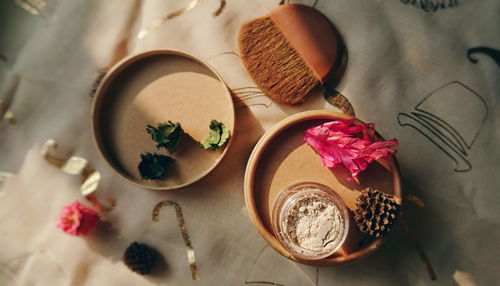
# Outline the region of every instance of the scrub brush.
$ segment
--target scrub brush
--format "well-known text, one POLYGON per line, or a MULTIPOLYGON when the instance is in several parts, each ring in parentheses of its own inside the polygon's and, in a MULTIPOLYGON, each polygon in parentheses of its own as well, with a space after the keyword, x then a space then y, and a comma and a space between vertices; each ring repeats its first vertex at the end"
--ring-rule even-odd
POLYGON ((255 83, 269 96, 280 103, 299 104, 307 100, 313 90, 323 84, 333 72, 339 60, 338 54, 339 44, 338 34, 333 26, 325 16, 315 9, 308 6, 297 4, 286 4, 271 10, 267 16, 254 19, 243 24, 240 30, 238 42, 241 57, 246 68, 255 83))

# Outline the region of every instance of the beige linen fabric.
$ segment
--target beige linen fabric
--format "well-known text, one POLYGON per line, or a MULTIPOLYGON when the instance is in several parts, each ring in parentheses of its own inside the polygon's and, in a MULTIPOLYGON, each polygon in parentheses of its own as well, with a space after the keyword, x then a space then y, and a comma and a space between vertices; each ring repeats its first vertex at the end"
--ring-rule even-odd
MULTIPOLYGON (((236 40, 239 27, 246 20, 260 16, 278 5, 278 1, 229 1, 218 18, 211 14, 219 8, 219 0, 205 0, 188 12, 165 22, 142 39, 137 38, 138 33, 160 17, 188 5, 190 0, 165 1, 48 1, 51 9, 40 16, 30 14, 9 0, 0 3, 0 54, 8 59, 0 63, 0 99, 9 103, 18 125, 0 121, 0 171, 16 174, 3 184, 0 198, 0 285, 242 285, 250 281, 265 281, 285 285, 424 285, 431 283, 414 250, 399 227, 377 254, 355 264, 334 268, 316 268, 290 262, 266 245, 249 220, 243 200, 243 175, 248 156, 260 136, 280 120, 297 112, 314 109, 334 109, 319 94, 300 107, 281 106, 264 96, 246 101, 247 107, 238 107, 235 142, 220 165, 203 180, 181 190, 166 192, 142 190, 123 182, 97 153, 90 134, 89 113, 92 98, 88 95, 98 70, 109 66, 125 56, 152 49, 177 49, 204 59, 218 71, 231 88, 254 86, 237 56, 227 53, 237 51, 236 40), (117 200, 117 207, 107 215, 108 224, 101 224, 87 238, 72 237, 55 228, 55 222, 62 207, 78 199, 85 204, 79 193, 79 177, 65 174, 47 163, 40 154, 41 145, 50 137, 59 142, 63 156, 72 154, 86 158, 103 176, 98 191, 99 198, 112 197, 117 200), (149 243, 165 256, 164 271, 152 276, 141 277, 128 270, 120 261, 124 249, 135 240, 149 243), (196 255, 201 281, 192 281, 185 249, 172 209, 163 209, 158 223, 151 222, 152 207, 165 198, 181 204, 196 255)), ((500 86, 500 67, 491 56, 480 53, 472 56, 480 61, 474 64, 467 57, 467 49, 482 46, 500 50, 499 1, 458 1, 458 6, 426 12, 420 3, 432 1, 333 1, 319 0, 316 7, 333 21, 343 36, 349 51, 348 69, 338 89, 352 102, 358 118, 368 122, 375 122, 380 133, 400 140, 398 157, 405 181, 405 191, 416 194, 426 202, 425 208, 420 209, 408 204, 405 211, 437 272, 437 285, 454 285, 456 278, 466 273, 468 283, 491 286, 500 280, 498 272, 499 202, 500 121, 497 115, 500 86), (438 127, 436 116, 452 126, 438 127)), ((314 1, 301 1, 310 6, 314 1)))

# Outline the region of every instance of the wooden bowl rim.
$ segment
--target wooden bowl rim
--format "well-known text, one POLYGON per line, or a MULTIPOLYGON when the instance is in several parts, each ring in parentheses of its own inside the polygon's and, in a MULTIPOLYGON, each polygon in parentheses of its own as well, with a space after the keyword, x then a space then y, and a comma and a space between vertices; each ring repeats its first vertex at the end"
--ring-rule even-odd
MULTIPOLYGON (((282 255, 289 259, 300 263, 318 266, 325 266, 340 265, 350 263, 367 256, 371 254, 379 248, 387 237, 377 239, 361 250, 354 252, 344 256, 330 257, 319 260, 300 260, 291 255, 281 244, 278 240, 264 225, 258 213, 254 198, 254 192, 253 188, 256 169, 262 155, 270 143, 286 129, 296 124, 306 121, 320 119, 355 119, 359 122, 363 122, 356 118, 345 114, 327 110, 311 110, 292 115, 284 119, 277 124, 263 135, 254 148, 249 158, 246 169, 244 179, 244 197, 248 213, 252 222, 262 237, 277 251, 282 255)), ((392 175, 394 191, 394 195, 399 198, 402 204, 402 196, 400 172, 397 162, 393 155, 387 158, 392 175)), ((382 137, 377 133, 378 137, 382 137)))
POLYGON ((202 59, 178 50, 158 49, 156 50, 150 50, 128 56, 113 65, 103 78, 97 88, 91 108, 91 131, 93 136, 93 140, 100 154, 116 173, 127 182, 139 187, 152 190, 174 190, 182 188, 192 184, 200 180, 206 176, 218 166, 227 153, 232 144, 236 129, 236 113, 232 96, 225 82, 219 73, 215 69, 202 59), (102 144, 102 138, 98 135, 99 125, 99 120, 97 120, 99 109, 108 88, 115 78, 125 69, 134 63, 149 57, 159 55, 172 55, 184 57, 200 64, 212 72, 224 87, 225 94, 230 99, 230 103, 233 118, 231 128, 231 135, 227 144, 218 159, 206 171, 201 173, 188 182, 182 184, 171 186, 152 186, 141 184, 139 180, 135 180, 123 172, 109 156, 102 144))

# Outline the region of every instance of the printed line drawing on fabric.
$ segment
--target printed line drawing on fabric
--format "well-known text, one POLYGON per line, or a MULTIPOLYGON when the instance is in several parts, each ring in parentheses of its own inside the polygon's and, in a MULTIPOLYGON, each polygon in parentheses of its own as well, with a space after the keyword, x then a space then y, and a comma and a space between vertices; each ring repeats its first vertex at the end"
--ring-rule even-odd
MULTIPOLYGON (((169 20, 177 17, 186 13, 200 5, 205 0, 193 0, 192 2, 188 3, 188 5, 184 7, 164 15, 159 18, 146 27, 140 30, 140 31, 137 35, 137 39, 141 39, 147 36, 151 32, 152 32, 169 20)), ((219 16, 223 11, 226 6, 226 0, 219 0, 219 8, 212 13, 213 17, 219 16)))
POLYGON ((185 243, 187 258, 191 272, 193 280, 200 280, 198 268, 196 262, 195 254, 190 237, 188 233, 183 213, 181 206, 177 203, 173 201, 169 200, 165 200, 156 204, 153 210, 152 214, 152 218, 153 222, 158 222, 160 217, 160 212, 163 208, 168 207, 172 207, 175 211, 176 216, 178 225, 182 236, 185 243))
POLYGON ((435 12, 439 10, 443 10, 449 8, 454 8, 458 7, 461 3, 457 0, 424 0, 426 1, 420 0, 400 0, 401 3, 407 5, 409 4, 426 12, 435 12))
POLYGON ((226 6, 226 0, 219 0, 220 4, 219 8, 214 12, 212 13, 213 17, 216 17, 220 15, 223 11, 226 6))
MULTIPOLYGON (((253 261, 246 276, 244 283, 246 285, 252 284, 261 285, 286 286, 284 284, 272 281, 264 280, 250 280, 250 277, 255 268, 259 263, 258 263, 261 258, 266 251, 270 251, 274 252, 274 250, 270 248, 269 244, 265 244, 261 249, 253 261)), ((313 283, 313 286, 318 286, 319 280, 319 267, 315 266, 315 278, 309 281, 313 283)), ((296 284, 299 285, 304 285, 302 284, 296 284)), ((293 263, 295 262, 291 262, 289 263, 293 263)))
MULTIPOLYGON (((265 93, 259 88, 255 86, 232 88, 228 85, 226 81, 224 81, 232 96, 234 102, 237 109, 248 107, 257 106, 262 106, 268 108, 274 103, 271 101, 266 103, 260 101, 255 103, 251 103, 247 101, 263 97, 266 97, 265 93)), ((240 55, 234 51, 228 51, 209 57, 204 60, 209 61, 223 55, 230 55, 235 56, 241 59, 240 55)))
POLYGON ((70 279, 62 264, 50 249, 40 249, 38 250, 34 250, 9 259, 9 260, 0 263, 0 282, 4 282, 0 285, 33 285, 36 278, 27 277, 25 273, 31 273, 35 270, 43 269, 53 271, 54 276, 53 278, 55 285, 68 285, 70 279))
POLYGON ((488 116, 488 107, 486 102, 479 94, 463 83, 459 81, 452 81, 437 89, 422 99, 415 107, 413 111, 406 113, 401 112, 397 114, 397 119, 400 126, 410 126, 424 136, 456 163, 455 172, 464 172, 468 171, 473 167, 468 158, 469 152, 477 138, 488 116))
POLYGON ((266 98, 266 95, 257 87, 248 87, 232 88, 228 87, 232 96, 237 109, 254 106, 263 106, 268 109, 272 104, 272 101, 267 103, 263 102, 258 98, 266 98), (254 99, 260 100, 257 102, 248 102, 254 99))
POLYGON ((3 190, 3 188, 6 182, 14 176, 14 174, 13 173, 5 172, 0 172, 0 197, 1 197, 5 194, 3 190))
POLYGON ((94 80, 91 86, 91 91, 90 89, 89 95, 90 97, 94 97, 100 84, 109 70, 109 68, 99 68, 101 69, 97 70, 95 75, 94 80))
POLYGON ((4 93, 0 99, 0 124, 4 120, 8 122, 12 126, 16 126, 17 121, 11 108, 11 106, 14 101, 15 96, 18 88, 21 81, 21 77, 17 74, 14 74, 11 81, 6 83, 6 87, 0 88, 0 92, 4 93))
MULTIPOLYGON (((279 3, 279 5, 289 4, 293 4, 289 1, 291 0, 281 0, 279 3)), ((315 7, 317 4, 319 0, 314 0, 314 2, 311 7, 315 8, 315 7)))
POLYGON ((25 11, 35 16, 40 16, 48 20, 56 20, 56 11, 59 4, 59 0, 46 0, 48 1, 40 0, 14 0, 14 4, 16 5, 25 11))
POLYGON ((355 112, 353 107, 349 100, 343 95, 341 93, 334 89, 332 89, 327 86, 323 95, 327 102, 333 106, 334 106, 339 109, 344 113, 345 113, 354 117, 355 116, 355 112))
POLYGON ((204 60, 209 61, 220 56, 225 55, 231 55, 235 56, 239 58, 241 58, 239 54, 237 52, 233 51, 225 51, 227 52, 223 52, 219 54, 209 57, 204 60))
POLYGON ((473 54, 482 53, 487 55, 491 57, 496 63, 496 64, 500 66, 500 50, 497 50, 492 48, 480 46, 478 47, 470 48, 467 52, 467 56, 469 60, 473 63, 477 63, 478 59, 472 57, 473 54))

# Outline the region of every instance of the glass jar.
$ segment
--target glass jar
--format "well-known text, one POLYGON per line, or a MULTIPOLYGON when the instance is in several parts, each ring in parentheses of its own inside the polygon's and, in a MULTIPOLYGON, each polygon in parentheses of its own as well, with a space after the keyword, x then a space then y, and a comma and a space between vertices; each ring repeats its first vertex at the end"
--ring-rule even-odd
POLYGON ((272 213, 272 226, 275 235, 281 243, 294 257, 305 260, 318 260, 330 256, 340 249, 346 238, 349 228, 349 214, 346 205, 338 194, 330 188, 322 184, 310 182, 300 182, 287 187, 277 198, 273 206, 272 213), (317 202, 323 206, 332 206, 330 209, 336 208, 336 223, 334 235, 334 240, 330 242, 321 249, 308 249, 301 246, 291 233, 293 226, 288 225, 290 221, 297 222, 291 216, 293 212, 298 212, 307 213, 306 208, 298 208, 299 204, 303 204, 306 200, 317 202))

